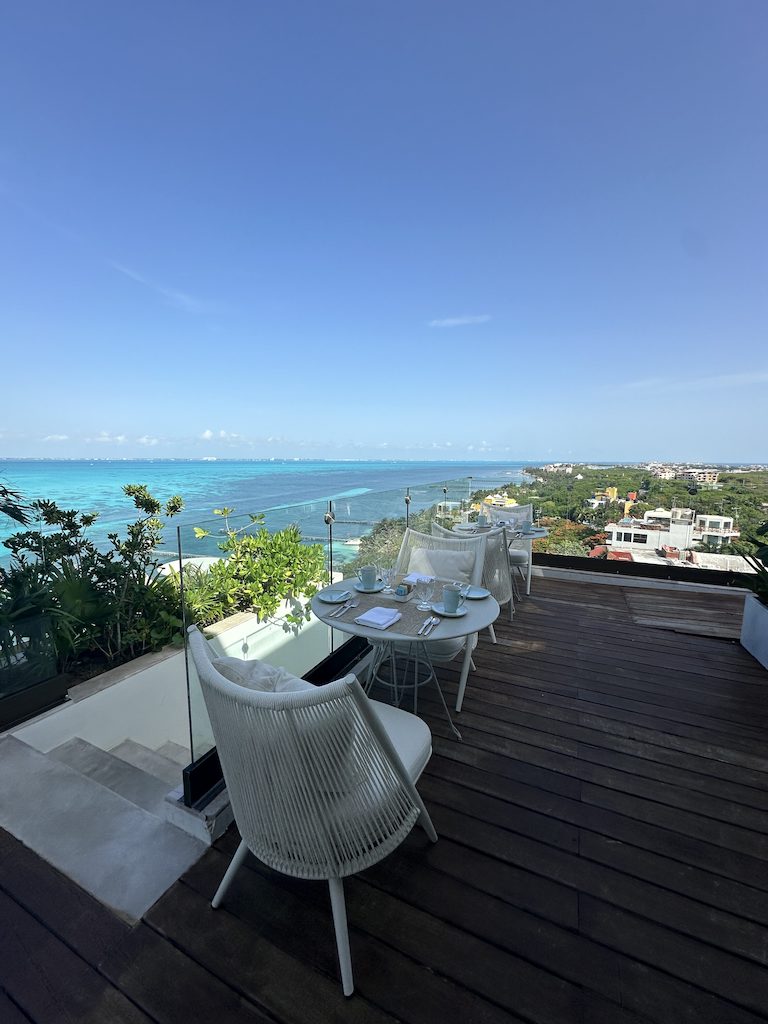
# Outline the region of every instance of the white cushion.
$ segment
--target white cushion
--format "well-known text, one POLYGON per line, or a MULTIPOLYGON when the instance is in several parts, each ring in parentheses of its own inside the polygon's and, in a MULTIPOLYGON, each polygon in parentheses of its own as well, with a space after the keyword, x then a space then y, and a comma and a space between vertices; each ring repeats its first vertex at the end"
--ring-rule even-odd
POLYGON ((416 781, 430 758, 431 752, 431 733, 428 726, 418 717, 404 710, 376 701, 371 700, 370 706, 392 742, 412 781, 416 781))
POLYGON ((282 668, 257 660, 245 660, 232 657, 212 658, 213 665, 220 674, 232 682, 252 690, 280 693, 301 691, 315 688, 313 684, 294 676, 282 668))
POLYGON ((528 563, 528 555, 527 551, 519 549, 511 548, 509 551, 509 562, 515 565, 524 565, 528 563))
POLYGON ((412 551, 408 567, 408 572, 415 572, 444 579, 455 580, 462 582, 469 582, 474 565, 476 556, 474 551, 468 551, 440 549, 430 549, 419 547, 412 551))

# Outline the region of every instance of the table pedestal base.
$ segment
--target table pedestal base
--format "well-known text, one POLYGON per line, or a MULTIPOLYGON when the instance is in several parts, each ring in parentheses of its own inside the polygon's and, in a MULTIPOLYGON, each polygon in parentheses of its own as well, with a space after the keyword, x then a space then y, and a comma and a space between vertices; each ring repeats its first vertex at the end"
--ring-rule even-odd
POLYGON ((376 683, 391 690, 395 704, 399 706, 407 692, 413 691, 413 712, 417 713, 419 687, 434 683, 450 727, 457 739, 461 740, 461 734, 453 722, 431 661, 429 657, 426 644, 418 639, 409 643, 384 640, 373 642, 373 652, 365 687, 367 693, 376 683))

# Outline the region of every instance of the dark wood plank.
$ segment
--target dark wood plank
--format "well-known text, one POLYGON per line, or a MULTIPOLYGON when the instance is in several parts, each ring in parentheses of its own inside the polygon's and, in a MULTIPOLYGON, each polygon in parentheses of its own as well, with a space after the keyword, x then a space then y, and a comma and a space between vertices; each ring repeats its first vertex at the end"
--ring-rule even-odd
POLYGON ((0 888, 22 906, 46 928, 90 964, 98 964, 107 953, 128 934, 130 925, 101 904, 72 881, 44 861, 7 832, 0 830, 0 888))
MULTIPOLYGON (((441 839, 434 845, 416 828, 396 852, 345 886, 357 989, 350 1001, 341 993, 326 885, 281 877, 248 857, 219 911, 208 903, 240 838, 233 828, 131 929, 10 837, 0 835, 0 910, 11 904, 12 935, 27 945, 10 943, 3 916, 0 974, 0 1019, 12 1021, 153 1021, 163 1024, 255 1020, 283 1023, 438 1024, 456 1019, 489 1024, 749 1024, 768 1019, 768 695, 766 673, 733 641, 660 629, 681 619, 716 620, 723 594, 643 589, 536 578, 532 597, 520 600, 514 622, 499 618, 495 646, 482 634, 459 723, 465 740, 455 741, 433 693, 424 692, 419 708, 433 730, 433 756, 419 784, 441 839)), ((459 661, 438 670, 445 694, 455 699, 459 661)))
POLYGON ((237 875, 220 910, 212 911, 209 902, 229 858, 208 856, 185 876, 185 885, 175 891, 173 900, 161 900, 148 915, 152 924, 221 976, 259 1001, 279 1020, 287 1022, 384 1022, 393 1017, 412 1022, 450 1019, 453 1010, 458 1018, 492 1024, 510 1020, 509 1015, 466 991, 453 980, 437 976, 401 952, 401 932, 398 924, 396 949, 359 931, 347 897, 356 998, 345 1001, 339 985, 335 943, 326 884, 285 879, 263 869, 254 861, 237 875))
POLYGON ((81 1024, 85 1021, 107 1020, 112 1024, 150 1024, 150 1018, 133 1004, 93 968, 68 948, 29 913, 4 893, 0 893, 0 987, 14 1004, 36 1024, 81 1024))
POLYGON ((0 992, 0 1021, 4 1024, 30 1024, 30 1018, 19 1009, 1 989, 0 992))
POLYGON ((165 941, 144 923, 139 923, 105 959, 101 969, 116 988, 123 992, 160 1024, 209 1024, 211 1020, 248 1024, 269 1024, 271 1018, 237 992, 228 981, 219 979, 171 944, 165 941))
MULTIPOLYGON (((768 973, 764 968, 717 950, 653 924, 636 915, 626 913, 602 901, 583 895, 580 900, 580 919, 582 932, 600 942, 626 953, 639 962, 659 967, 676 977, 683 978, 704 991, 725 997, 748 1013, 747 1019, 768 1014, 768 973)), ((722 1019, 740 1020, 738 1009, 734 1005, 722 1019)))

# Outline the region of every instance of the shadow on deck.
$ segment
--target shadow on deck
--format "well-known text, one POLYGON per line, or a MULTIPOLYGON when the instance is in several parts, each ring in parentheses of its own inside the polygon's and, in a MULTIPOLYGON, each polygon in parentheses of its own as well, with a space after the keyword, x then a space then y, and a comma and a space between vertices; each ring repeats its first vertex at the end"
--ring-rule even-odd
MULTIPOLYGON (((418 829, 383 863, 346 883, 356 995, 345 1001, 339 985, 326 885, 287 880, 249 859, 217 912, 208 904, 239 838, 232 829, 132 929, 8 836, 0 840, 0 1019, 5 1024, 75 1021, 192 1024, 198 1021, 359 1022, 540 1022, 544 1024, 639 1024, 643 1022, 749 1024, 768 1015, 768 757, 765 747, 768 674, 732 640, 682 633, 636 620, 624 587, 539 580, 511 624, 500 618, 495 646, 482 637, 460 721, 464 742, 453 741, 435 703, 419 698, 434 734, 434 755, 419 785, 441 839, 432 847, 418 829)), ((680 617, 691 621, 693 604, 682 591, 677 596, 680 617)), ((447 692, 454 694, 459 666, 442 674, 447 692)), ((722 599, 713 592, 706 614, 722 599)))

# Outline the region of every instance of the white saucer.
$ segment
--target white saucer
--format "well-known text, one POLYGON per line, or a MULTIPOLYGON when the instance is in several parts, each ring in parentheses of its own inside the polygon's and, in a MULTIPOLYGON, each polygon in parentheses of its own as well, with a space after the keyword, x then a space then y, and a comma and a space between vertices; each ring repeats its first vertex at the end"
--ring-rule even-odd
POLYGON ((490 596, 490 591, 480 586, 470 586, 468 590, 462 590, 462 595, 467 599, 473 600, 478 599, 483 599, 490 596))
POLYGON ((433 611, 441 616, 450 617, 461 617, 467 614, 467 609, 462 606, 454 612, 450 612, 446 611, 442 602, 436 603, 431 606, 433 611))
POLYGON ((385 584, 381 581, 377 582, 373 588, 366 588, 358 581, 353 584, 354 587, 358 592, 371 594, 380 592, 385 588, 385 584))
POLYGON ((352 592, 349 590, 329 590, 324 592, 320 591, 317 595, 318 599, 326 603, 333 604, 342 603, 347 600, 352 596, 352 592))

